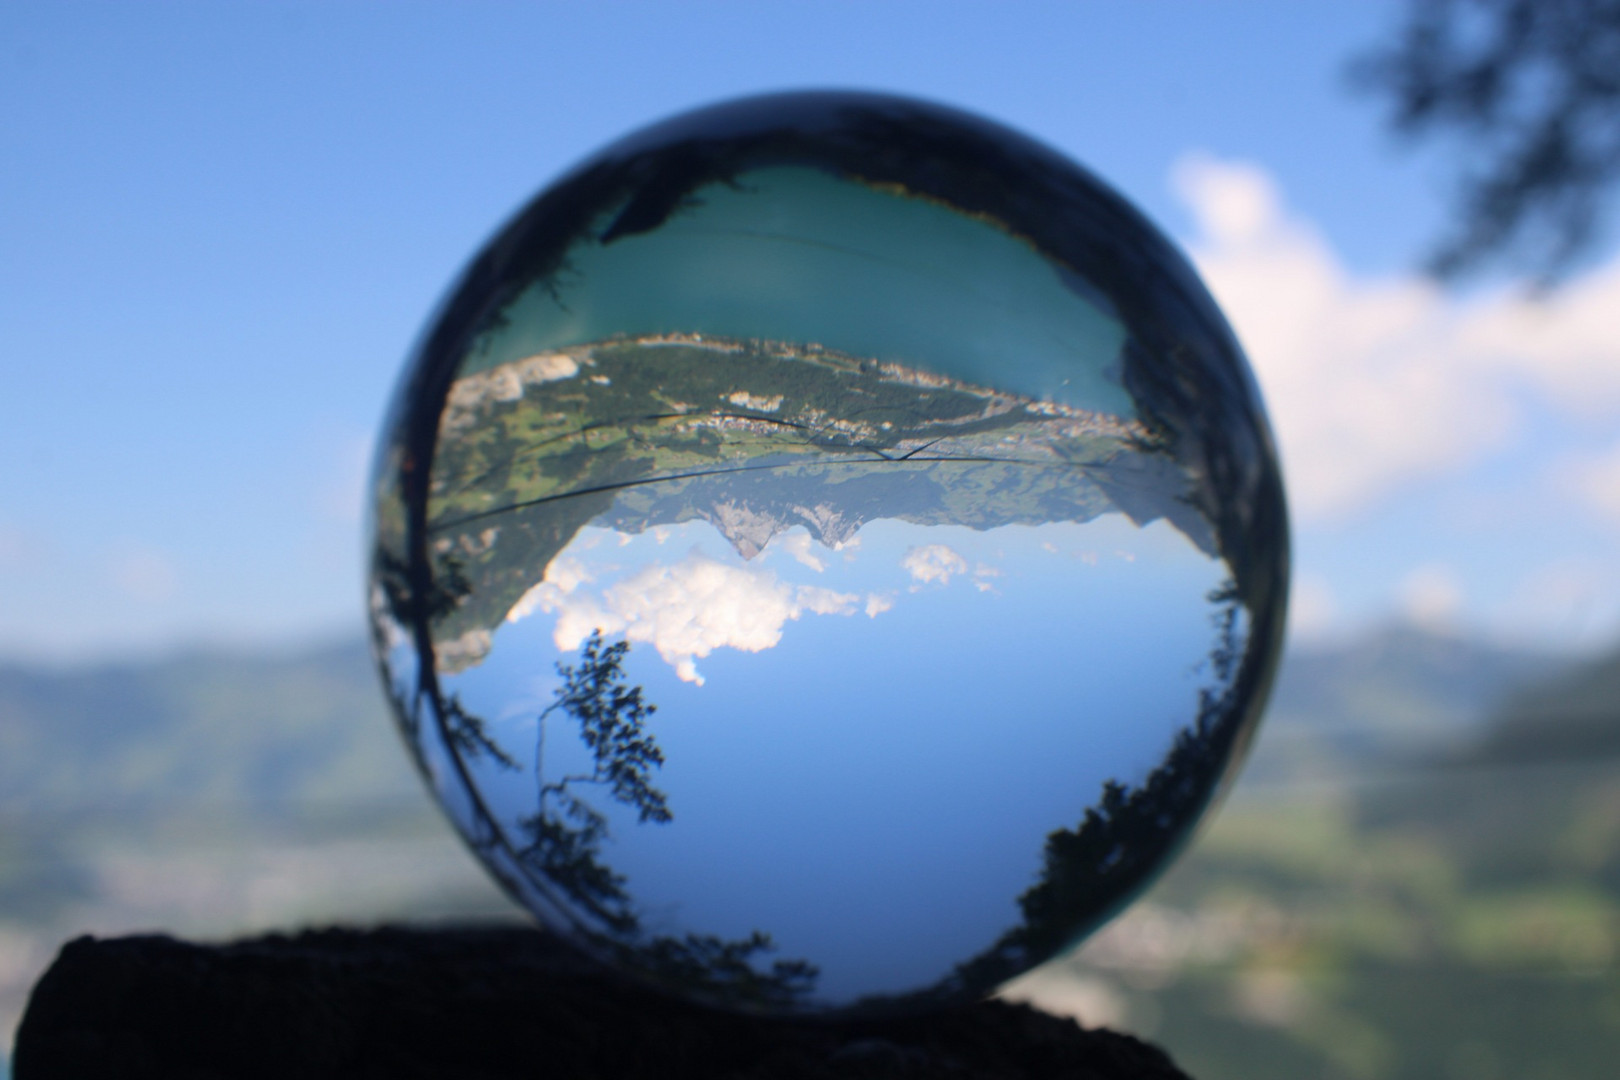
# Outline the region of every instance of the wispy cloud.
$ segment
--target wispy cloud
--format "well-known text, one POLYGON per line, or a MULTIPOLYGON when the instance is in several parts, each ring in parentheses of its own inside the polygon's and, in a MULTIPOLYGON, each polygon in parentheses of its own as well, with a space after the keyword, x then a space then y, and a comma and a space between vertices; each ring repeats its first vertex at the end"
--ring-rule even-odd
POLYGON ((768 550, 780 550, 785 552, 796 561, 818 573, 825 571, 828 563, 813 550, 818 546, 806 530, 798 527, 773 539, 768 546, 768 550))
POLYGON ((1453 627, 1464 604, 1463 585, 1455 569, 1443 563, 1429 563, 1414 569, 1402 580, 1399 591, 1403 615, 1412 623, 1432 629, 1443 630, 1453 627))

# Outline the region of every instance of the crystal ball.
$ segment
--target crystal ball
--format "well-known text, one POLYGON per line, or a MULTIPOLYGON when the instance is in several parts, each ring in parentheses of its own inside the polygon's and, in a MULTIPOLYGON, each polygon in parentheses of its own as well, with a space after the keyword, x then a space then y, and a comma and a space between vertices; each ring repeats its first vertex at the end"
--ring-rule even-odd
POLYGON ((434 796, 482 864, 545 926, 610 969, 692 1000, 773 1013, 919 1009, 969 1001, 1070 947, 1131 901, 1171 860, 1232 775, 1259 718, 1278 653, 1287 584, 1287 529, 1282 487, 1263 405, 1234 335, 1185 258, 1123 197, 1050 148, 987 120, 929 103, 875 94, 802 93, 744 99, 680 115, 614 142, 548 186, 493 236, 453 284, 407 363, 379 444, 371 487, 369 606, 374 645, 402 734, 434 796))

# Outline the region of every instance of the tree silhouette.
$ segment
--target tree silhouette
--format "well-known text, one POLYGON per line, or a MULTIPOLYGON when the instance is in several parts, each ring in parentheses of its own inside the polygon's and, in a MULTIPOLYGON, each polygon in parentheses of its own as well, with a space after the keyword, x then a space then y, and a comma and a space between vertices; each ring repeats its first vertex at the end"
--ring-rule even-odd
MULTIPOLYGON (((440 560, 439 573, 420 585, 415 586, 406 561, 380 547, 373 559, 372 581, 381 594, 385 615, 396 628, 424 628, 453 611, 473 590, 460 560, 451 555, 440 560)), ((432 689, 427 692, 445 740, 454 748, 472 758, 484 753, 505 767, 515 769, 520 766, 488 735, 486 721, 466 710, 456 695, 443 696, 435 677, 428 680, 432 689)), ((396 712, 406 730, 407 741, 421 771, 426 771, 420 745, 420 715, 413 698, 420 699, 422 692, 413 695, 403 687, 396 687, 391 676, 387 678, 389 693, 396 698, 396 712)), ((380 618, 372 626, 374 652, 380 657, 388 652, 380 618)), ((423 664, 432 664, 432 655, 418 658, 423 664)), ((424 678, 433 672, 423 671, 424 678)))
POLYGON ((667 823, 672 820, 665 794, 652 786, 649 773, 664 763, 662 751, 643 725, 657 708, 645 700, 642 688, 627 685, 622 663, 630 645, 624 640, 605 646, 600 631, 594 631, 582 647, 578 663, 557 663, 562 682, 550 703, 539 715, 534 769, 537 788, 536 812, 520 821, 530 841, 519 853, 521 859, 616 934, 633 934, 640 925, 622 878, 600 860, 601 843, 608 835, 608 818, 578 792, 581 787, 606 787, 610 799, 636 808, 639 822, 667 823), (557 712, 572 717, 591 756, 591 771, 545 779, 545 743, 548 719, 557 712))
POLYGON ((1599 235, 1605 206, 1620 175, 1620 0, 1413 0, 1397 42, 1360 60, 1351 71, 1356 83, 1390 99, 1392 126, 1413 137, 1449 133, 1466 144, 1470 158, 1484 164, 1462 177, 1454 229, 1433 251, 1429 268, 1445 278, 1476 268, 1493 256, 1518 254, 1544 286, 1554 283, 1599 235))
POLYGON ((540 714, 535 767, 542 814, 549 796, 565 804, 579 801, 569 791, 574 784, 607 785, 614 800, 636 808, 641 822, 665 823, 672 820, 665 794, 650 785, 650 770, 663 766, 664 756, 654 739, 644 731, 644 723, 658 708, 644 700, 642 688, 627 686, 621 665, 630 645, 623 640, 605 647, 598 629, 583 644, 579 663, 556 665, 564 684, 556 690, 553 702, 540 714), (548 783, 543 778, 543 752, 547 717, 560 710, 578 720, 581 737, 592 756, 594 768, 590 773, 569 775, 548 783))
POLYGON ((659 936, 639 941, 640 921, 623 877, 601 860, 601 844, 608 836, 608 818, 579 793, 580 788, 606 789, 609 799, 636 809, 639 823, 666 824, 674 819, 665 794, 651 784, 651 772, 664 764, 664 754, 644 725, 657 707, 646 701, 641 687, 628 685, 623 670, 628 641, 605 644, 598 630, 583 643, 578 662, 556 664, 562 682, 539 717, 535 762, 537 811, 521 821, 530 841, 519 853, 524 862, 602 923, 617 938, 590 934, 597 945, 648 977, 724 1003, 788 1005, 809 994, 818 976, 817 968, 802 960, 777 960, 768 972, 755 971, 752 958, 775 949, 770 936, 756 929, 748 938, 731 942, 714 935, 659 936), (546 780, 544 768, 547 720, 558 712, 574 719, 592 762, 591 770, 546 780))
MULTIPOLYGON (((771 937, 758 929, 740 941, 700 934, 645 936, 625 879, 602 860, 600 848, 609 835, 607 817, 582 794, 580 789, 604 789, 611 800, 635 808, 639 823, 665 824, 673 820, 666 794, 652 785, 651 774, 664 763, 663 752, 644 724, 657 710, 639 686, 628 685, 623 668, 629 642, 605 643, 597 630, 583 644, 577 662, 555 665, 562 682, 539 717, 534 773, 537 786, 536 812, 519 820, 526 843, 515 847, 480 793, 467 763, 484 757, 504 769, 519 769, 519 763, 490 733, 486 720, 467 709, 456 693, 446 694, 435 673, 430 624, 454 609, 470 588, 457 562, 446 559, 445 582, 435 581, 427 570, 381 551, 373 559, 373 580, 381 595, 382 617, 410 631, 418 652, 417 693, 387 683, 418 766, 426 773, 419 708, 427 704, 469 798, 470 818, 460 822, 470 845, 497 869, 500 851, 510 852, 528 875, 547 882, 596 919, 602 929, 576 928, 597 951, 652 980, 723 1004, 789 1006, 810 995, 820 972, 806 960, 777 960, 766 971, 755 970, 755 958, 775 950, 771 937), (572 718, 591 759, 591 770, 546 780, 543 761, 548 720, 558 713, 572 718)), ((378 656, 386 656, 385 641, 376 639, 378 656)))
POLYGON ((600 860, 600 844, 607 834, 606 817, 581 800, 571 798, 558 810, 542 811, 521 820, 530 842, 517 852, 520 860, 601 922, 614 934, 630 935, 639 931, 639 920, 623 878, 600 860))
POLYGON ((451 742, 457 751, 470 758, 487 755, 503 767, 516 770, 520 765, 488 733, 485 721, 467 710, 461 702, 458 695, 452 694, 445 700, 442 709, 451 742))
POLYGON ((789 1006, 805 998, 813 989, 820 971, 805 960, 776 960, 768 972, 756 971, 752 963, 757 955, 774 951, 775 946, 769 935, 757 930, 741 941, 726 941, 714 935, 687 934, 684 938, 661 936, 635 952, 634 963, 655 980, 667 982, 721 1004, 789 1006))

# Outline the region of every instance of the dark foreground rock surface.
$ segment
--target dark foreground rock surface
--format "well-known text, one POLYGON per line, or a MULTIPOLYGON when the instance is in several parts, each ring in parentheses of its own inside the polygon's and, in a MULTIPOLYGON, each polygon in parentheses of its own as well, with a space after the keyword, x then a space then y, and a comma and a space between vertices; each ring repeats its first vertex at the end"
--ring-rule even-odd
POLYGON ((1187 1080, 1162 1051, 1132 1038, 995 1001, 916 1018, 805 1023, 740 1016, 689 1005, 595 974, 541 932, 506 927, 437 930, 319 931, 201 947, 160 936, 71 941, 36 986, 17 1034, 13 1080, 192 1080, 370 1078, 626 1080, 696 1076, 728 1080, 884 1080, 888 1078, 1077 1078, 1081 1080, 1187 1080))

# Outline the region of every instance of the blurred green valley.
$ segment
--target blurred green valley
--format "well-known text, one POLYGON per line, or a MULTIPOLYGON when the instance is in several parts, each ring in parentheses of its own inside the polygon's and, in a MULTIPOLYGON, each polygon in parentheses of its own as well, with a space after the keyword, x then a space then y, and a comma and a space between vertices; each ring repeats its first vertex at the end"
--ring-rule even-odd
POLYGON ((1192 850, 1139 903, 1063 963, 1029 977, 1012 994, 1135 1031, 1162 1043, 1192 1075, 1204 1080, 1597 1078, 1613 1076, 1620 1040, 1620 656, 1572 664, 1401 628, 1334 650, 1295 653, 1287 662, 1259 742, 1239 785, 1192 850))
MULTIPOLYGON (((1133 908, 1067 959, 1022 979, 1007 992, 1095 1024, 1111 1024, 1159 1041, 1199 1080, 1608 1077, 1620 1050, 1620 656, 1576 663, 1395 627, 1352 643, 1291 653, 1244 778, 1189 854, 1133 908)), ((281 655, 197 654, 144 664, 61 670, 0 665, 0 1026, 9 1040, 31 984, 63 941, 76 935, 160 930, 201 939, 315 923, 519 917, 437 817, 392 731, 365 648, 356 643, 281 655)))

